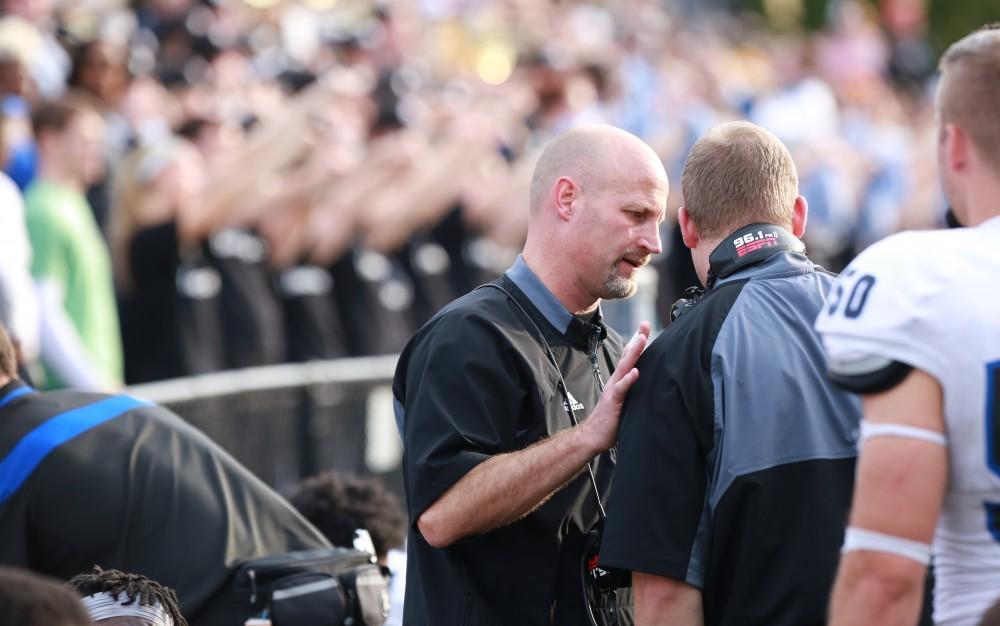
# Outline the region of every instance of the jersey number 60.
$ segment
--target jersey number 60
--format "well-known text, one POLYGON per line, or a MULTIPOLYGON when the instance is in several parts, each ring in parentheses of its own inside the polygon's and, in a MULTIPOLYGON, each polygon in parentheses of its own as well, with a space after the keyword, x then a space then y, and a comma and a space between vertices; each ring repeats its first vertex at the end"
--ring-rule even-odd
MULTIPOLYGON (((876 282, 876 278, 868 273, 860 277, 853 285, 844 307, 844 314, 849 320, 859 317, 867 301, 871 289, 876 282)), ((836 286, 830 300, 829 315, 834 315, 844 298, 845 288, 843 284, 855 274, 855 270, 848 270, 836 286)))

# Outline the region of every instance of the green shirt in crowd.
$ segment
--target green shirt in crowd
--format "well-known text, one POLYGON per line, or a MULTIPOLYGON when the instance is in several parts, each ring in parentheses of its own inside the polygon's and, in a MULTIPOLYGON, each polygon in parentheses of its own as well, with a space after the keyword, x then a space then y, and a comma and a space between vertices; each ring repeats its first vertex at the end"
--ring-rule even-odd
MULTIPOLYGON (((32 274, 41 282, 50 281, 57 284, 62 294, 62 303, 81 340, 89 358, 102 382, 109 385, 120 384, 123 378, 122 348, 109 253, 86 198, 74 189, 47 181, 37 180, 25 192, 26 221, 33 250, 32 274)), ((65 385, 47 368, 45 386, 51 388, 65 385)))

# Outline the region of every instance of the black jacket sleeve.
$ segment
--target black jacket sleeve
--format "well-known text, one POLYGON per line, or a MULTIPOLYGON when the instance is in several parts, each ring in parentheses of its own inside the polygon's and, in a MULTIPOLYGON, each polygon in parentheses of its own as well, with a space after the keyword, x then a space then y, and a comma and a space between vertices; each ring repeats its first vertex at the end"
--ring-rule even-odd
POLYGON ((690 414, 691 398, 686 397, 685 388, 668 370, 662 362, 665 357, 650 349, 639 361, 640 378, 632 389, 623 410, 619 438, 615 485, 609 501, 608 514, 601 552, 601 565, 610 568, 644 572, 687 582, 700 588, 703 583, 705 546, 706 505, 708 474, 705 457, 705 427, 690 414))

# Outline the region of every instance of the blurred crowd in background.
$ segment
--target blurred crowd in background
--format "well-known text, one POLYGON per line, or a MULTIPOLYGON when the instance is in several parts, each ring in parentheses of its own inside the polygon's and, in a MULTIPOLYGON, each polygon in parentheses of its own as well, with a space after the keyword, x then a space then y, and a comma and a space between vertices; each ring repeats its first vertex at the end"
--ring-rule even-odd
MULTIPOLYGON (((39 384, 100 388, 254 365, 398 352, 415 329, 447 302, 508 268, 525 237, 529 176, 539 149, 556 134, 580 123, 609 123, 631 131, 658 150, 671 177, 670 215, 680 204, 680 170, 688 149, 711 124, 746 117, 774 131, 795 157, 810 212, 806 241, 813 259, 836 271, 865 246, 899 229, 939 226, 946 208, 937 184, 931 103, 937 54, 929 41, 925 0, 830 0, 822 29, 808 33, 792 27, 802 1, 767 0, 758 14, 734 13, 733 2, 637 0, 615 2, 430 0, 388 1, 316 0, 0 0, 1 161, 9 179, 0 184, 0 288, 6 287, 6 315, 39 384)), ((641 298, 607 305, 608 317, 626 333, 653 310, 662 321, 677 293, 697 280, 671 220, 663 225, 664 255, 643 272, 641 298)))

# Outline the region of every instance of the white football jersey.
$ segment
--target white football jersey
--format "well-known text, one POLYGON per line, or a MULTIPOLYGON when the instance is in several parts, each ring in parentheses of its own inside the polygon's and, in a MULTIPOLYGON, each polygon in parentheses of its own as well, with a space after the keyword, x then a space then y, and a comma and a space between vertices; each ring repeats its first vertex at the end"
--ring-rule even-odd
POLYGON ((864 251, 842 274, 815 326, 823 338, 832 371, 855 374, 896 360, 922 370, 936 378, 943 389, 944 416, 949 452, 949 482, 934 542, 933 555, 937 578, 934 600, 934 623, 950 626, 974 626, 983 612, 1000 597, 1000 216, 975 228, 903 233, 887 238, 864 251))

